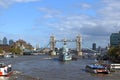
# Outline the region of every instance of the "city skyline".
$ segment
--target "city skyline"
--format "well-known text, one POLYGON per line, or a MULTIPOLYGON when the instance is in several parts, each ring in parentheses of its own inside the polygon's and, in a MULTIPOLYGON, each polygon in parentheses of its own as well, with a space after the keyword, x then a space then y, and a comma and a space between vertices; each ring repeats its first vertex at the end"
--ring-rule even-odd
POLYGON ((81 35, 82 39, 82 47, 91 47, 92 43, 96 43, 98 47, 99 46, 107 46, 107 44, 111 41, 109 41, 111 33, 118 32, 120 29, 120 22, 119 24, 120 18, 119 19, 120 11, 120 4, 119 6, 120 1, 118 0, 68 0, 59 0, 61 1, 55 0, 0 0, 0 39, 2 39, 5 35, 8 39, 19 40, 17 39, 22 39, 30 43, 35 47, 37 43, 38 44, 42 47, 46 46, 49 43, 50 37, 53 33, 55 35, 56 39, 65 39, 63 38, 71 39, 75 39, 77 35, 81 35))

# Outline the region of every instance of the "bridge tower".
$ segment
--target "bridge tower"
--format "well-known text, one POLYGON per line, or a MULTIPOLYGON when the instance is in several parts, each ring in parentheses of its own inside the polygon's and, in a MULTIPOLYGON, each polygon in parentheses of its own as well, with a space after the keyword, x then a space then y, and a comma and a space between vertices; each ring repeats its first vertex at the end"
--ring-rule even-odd
POLYGON ((50 54, 52 55, 56 55, 55 48, 56 42, 64 42, 65 45, 67 41, 68 42, 76 42, 76 46, 77 54, 78 56, 82 56, 81 45, 81 37, 82 36, 78 35, 75 40, 69 40, 65 39, 61 40, 56 40, 53 34, 51 37, 50 35, 50 50, 51 50, 50 54))
POLYGON ((50 47, 51 53, 49 54, 53 55, 56 55, 55 51, 55 47, 56 43, 54 35, 53 35, 51 36, 50 37, 50 47))
POLYGON ((78 56, 82 56, 81 45, 81 36, 79 34, 76 38, 76 46, 77 54, 78 56))

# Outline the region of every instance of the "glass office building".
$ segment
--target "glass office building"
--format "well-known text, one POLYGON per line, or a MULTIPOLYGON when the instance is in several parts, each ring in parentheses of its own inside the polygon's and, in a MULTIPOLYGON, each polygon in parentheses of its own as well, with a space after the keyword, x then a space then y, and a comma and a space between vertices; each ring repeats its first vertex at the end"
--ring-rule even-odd
POLYGON ((110 46, 112 47, 119 46, 120 44, 120 31, 117 33, 112 33, 110 37, 110 46))

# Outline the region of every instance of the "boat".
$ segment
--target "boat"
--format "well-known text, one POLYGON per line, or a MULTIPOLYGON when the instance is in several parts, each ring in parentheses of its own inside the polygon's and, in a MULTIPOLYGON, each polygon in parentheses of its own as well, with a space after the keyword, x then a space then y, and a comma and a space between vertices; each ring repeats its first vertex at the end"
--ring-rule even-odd
POLYGON ((4 55, 4 58, 13 58, 17 57, 17 56, 11 53, 8 53, 4 55))
POLYGON ((60 54, 59 59, 62 61, 67 61, 72 60, 72 55, 66 53, 61 55, 60 54))
POLYGON ((94 73, 105 73, 109 74, 110 72, 110 71, 107 67, 100 64, 88 64, 88 66, 87 64, 85 68, 86 70, 86 71, 94 73))
POLYGON ((61 49, 59 56, 60 61, 67 61, 72 60, 72 56, 69 52, 67 47, 65 43, 64 45, 61 49))
POLYGON ((5 57, 3 58, 11 58, 12 56, 8 54, 3 56, 5 57))
POLYGON ((3 64, 5 63, 0 63, 0 76, 8 76, 13 73, 12 69, 12 65, 11 64, 7 65, 3 64))
POLYGON ((13 58, 15 56, 11 53, 6 53, 4 56, 4 58, 13 58))

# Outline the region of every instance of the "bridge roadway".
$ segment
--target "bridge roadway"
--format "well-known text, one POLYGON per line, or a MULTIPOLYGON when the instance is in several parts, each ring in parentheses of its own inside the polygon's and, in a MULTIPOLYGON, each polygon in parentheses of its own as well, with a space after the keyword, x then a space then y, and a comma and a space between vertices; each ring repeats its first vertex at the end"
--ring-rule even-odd
POLYGON ((85 71, 85 65, 90 63, 94 61, 95 60, 89 59, 81 59, 81 58, 76 61, 62 62, 58 61, 57 57, 55 58, 51 57, 47 55, 40 55, 38 56, 24 56, 13 58, 9 58, 5 59, 5 58, 0 59, 1 62, 10 63, 13 65, 14 73, 12 76, 10 76, 9 80, 120 80, 120 71, 113 72, 110 74, 97 74, 89 73, 85 71))

